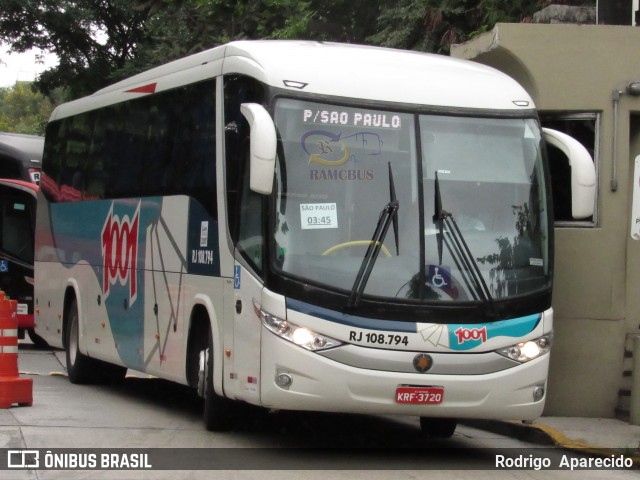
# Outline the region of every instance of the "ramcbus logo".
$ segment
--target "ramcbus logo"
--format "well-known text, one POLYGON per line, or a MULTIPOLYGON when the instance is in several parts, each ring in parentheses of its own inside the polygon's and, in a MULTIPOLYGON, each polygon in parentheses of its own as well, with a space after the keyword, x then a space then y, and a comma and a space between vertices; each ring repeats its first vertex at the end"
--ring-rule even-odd
POLYGON ((110 287, 118 281, 123 286, 129 283, 129 305, 133 304, 137 296, 136 265, 138 242, 140 202, 131 220, 127 214, 121 218, 113 213, 113 202, 112 204, 102 230, 101 241, 104 266, 103 283, 103 294, 108 298, 110 287))

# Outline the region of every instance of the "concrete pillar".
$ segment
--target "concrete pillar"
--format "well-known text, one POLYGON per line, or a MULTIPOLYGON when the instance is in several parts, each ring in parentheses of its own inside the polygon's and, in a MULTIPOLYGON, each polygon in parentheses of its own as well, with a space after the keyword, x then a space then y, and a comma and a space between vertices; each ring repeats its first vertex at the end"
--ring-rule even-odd
POLYGON ((640 336, 635 336, 633 340, 632 351, 632 362, 633 360, 632 369, 632 379, 630 405, 630 423, 633 425, 640 425, 640 336))

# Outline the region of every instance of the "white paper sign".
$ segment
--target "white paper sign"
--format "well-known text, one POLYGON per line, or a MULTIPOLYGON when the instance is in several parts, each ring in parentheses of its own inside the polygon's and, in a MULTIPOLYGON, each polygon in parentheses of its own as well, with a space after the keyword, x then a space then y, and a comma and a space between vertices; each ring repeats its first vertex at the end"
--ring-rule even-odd
POLYGON ((338 228, 337 208, 335 203, 317 203, 313 204, 300 204, 301 226, 302 229, 317 229, 338 228))
POLYGON ((208 232, 209 222, 207 221, 203 221, 201 222, 200 243, 200 247, 207 247, 208 245, 208 232))

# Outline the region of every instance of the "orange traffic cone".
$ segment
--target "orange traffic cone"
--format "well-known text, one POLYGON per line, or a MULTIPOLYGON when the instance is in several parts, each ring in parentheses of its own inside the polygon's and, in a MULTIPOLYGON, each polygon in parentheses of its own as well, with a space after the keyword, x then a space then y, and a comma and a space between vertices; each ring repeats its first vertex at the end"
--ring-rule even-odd
POLYGON ((0 408, 10 408, 14 403, 23 406, 32 406, 32 378, 19 378, 18 365, 18 343, 17 302, 6 298, 4 292, 0 291, 0 408))

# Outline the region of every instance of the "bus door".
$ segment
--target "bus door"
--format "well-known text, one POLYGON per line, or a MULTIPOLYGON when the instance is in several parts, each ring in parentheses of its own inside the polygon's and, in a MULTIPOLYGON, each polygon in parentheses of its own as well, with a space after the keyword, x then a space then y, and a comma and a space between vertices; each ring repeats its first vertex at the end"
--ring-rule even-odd
POLYGON ((233 371, 228 373, 237 397, 251 403, 258 404, 260 397, 259 377, 260 372, 261 324, 256 314, 255 309, 260 303, 263 286, 260 281, 250 269, 246 267, 246 263, 237 259, 234 268, 234 337, 232 354, 234 358, 233 365, 233 371))
POLYGON ((254 309, 254 305, 260 305, 263 287, 264 256, 264 225, 266 196, 251 191, 249 178, 250 126, 241 111, 241 104, 249 102, 260 102, 265 97, 262 85, 254 79, 240 75, 227 75, 224 79, 224 127, 227 201, 229 227, 234 245, 233 345, 226 365, 231 367, 229 372, 225 372, 225 394, 256 404, 260 399, 260 375, 261 323, 254 309))
POLYGON ((264 258, 264 221, 265 197, 249 189, 249 168, 244 168, 242 185, 238 196, 237 235, 234 271, 234 371, 239 397, 251 403, 259 403, 260 387, 259 383, 260 371, 261 324, 256 312, 261 303, 263 284, 261 277, 264 258))

